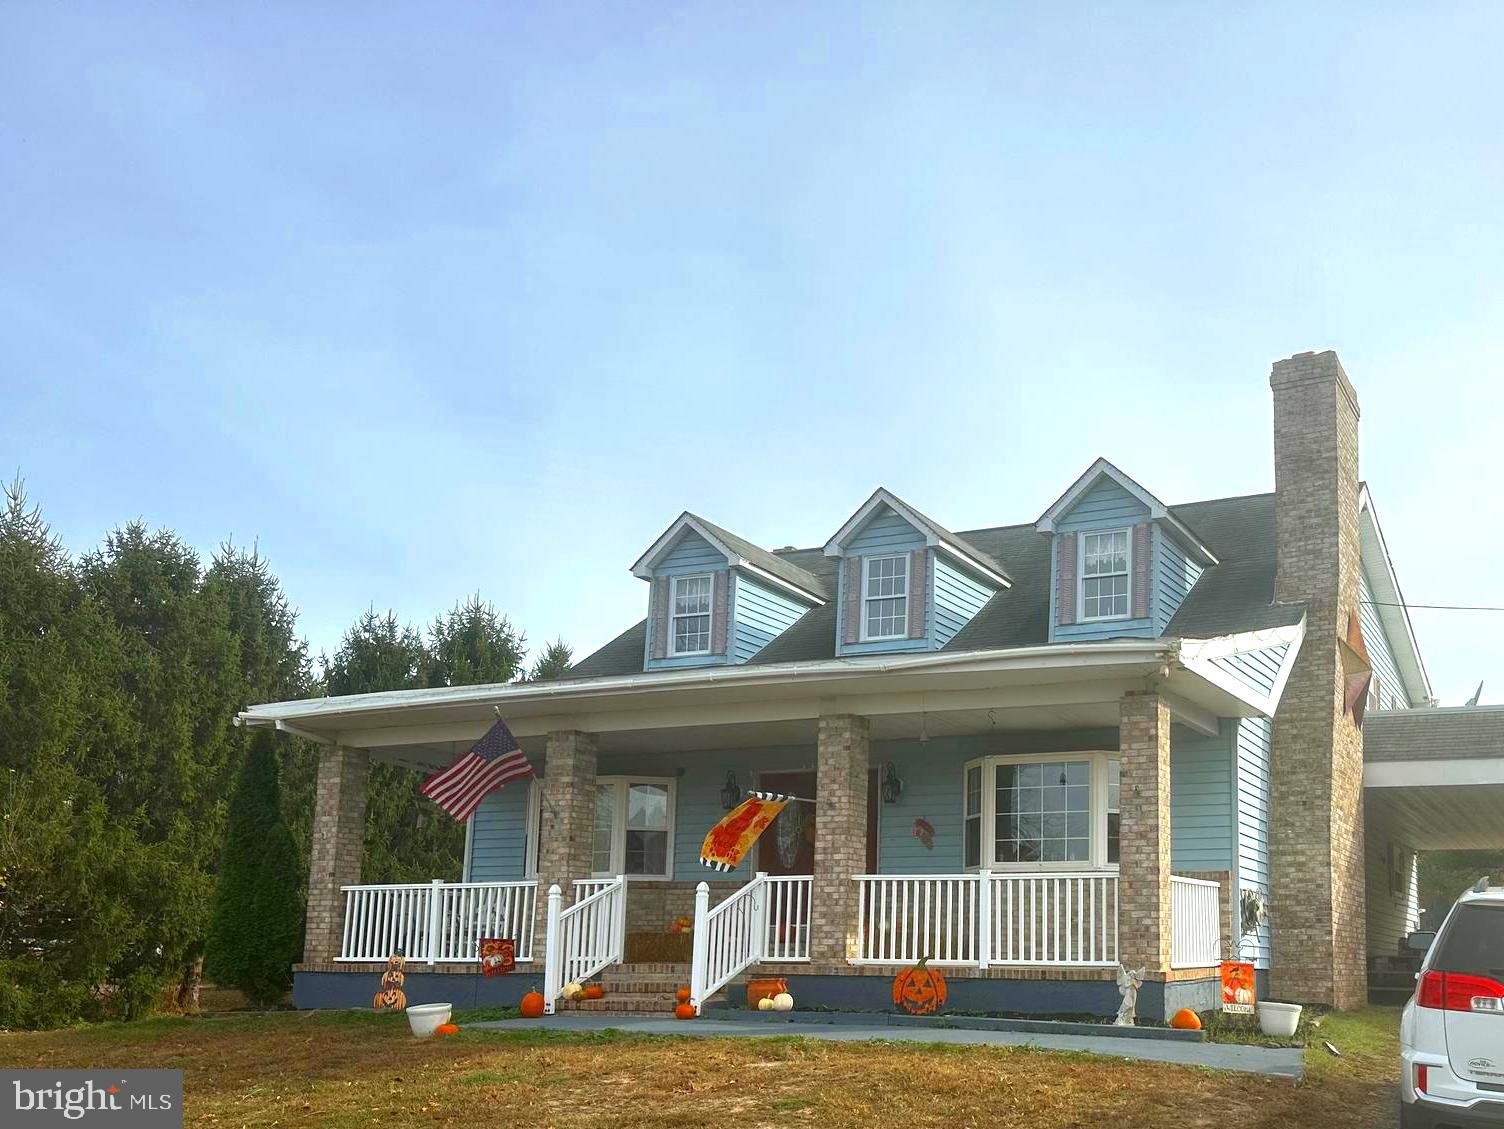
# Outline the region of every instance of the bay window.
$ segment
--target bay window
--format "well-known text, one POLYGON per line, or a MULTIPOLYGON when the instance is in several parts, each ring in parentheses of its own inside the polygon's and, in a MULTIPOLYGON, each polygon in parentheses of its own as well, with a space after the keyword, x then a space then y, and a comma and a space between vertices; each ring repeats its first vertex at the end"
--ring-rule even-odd
POLYGON ((624 874, 633 878, 665 880, 672 876, 675 782, 672 778, 598 777, 592 845, 592 875, 602 877, 624 874))
POLYGON ((966 868, 1013 869, 1090 869, 1117 864, 1119 855, 1119 759, 1107 752, 1073 752, 1069 753, 986 757, 965 766, 963 793, 963 863, 966 868))

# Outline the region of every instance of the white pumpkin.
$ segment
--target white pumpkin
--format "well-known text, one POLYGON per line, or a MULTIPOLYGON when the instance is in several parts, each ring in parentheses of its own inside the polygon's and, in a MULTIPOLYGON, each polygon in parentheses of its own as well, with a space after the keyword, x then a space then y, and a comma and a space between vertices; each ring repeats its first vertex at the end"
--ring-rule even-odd
POLYGON ((783 992, 773 996, 772 1005, 773 1010, 782 1012, 791 1011, 794 1005, 793 997, 788 992, 783 992))
POLYGON ((584 988, 579 982, 569 982, 563 987, 562 994, 566 1000, 574 1001, 583 998, 584 994, 584 988))
POLYGON ((1252 991, 1245 987, 1240 987, 1235 990, 1234 995, 1235 1001, 1240 1004, 1250 1004, 1254 1002, 1254 997, 1252 991))
POLYGON ((774 1009, 774 1001, 772 997, 765 996, 759 999, 756 1006, 759 1011, 770 1011, 774 1009))

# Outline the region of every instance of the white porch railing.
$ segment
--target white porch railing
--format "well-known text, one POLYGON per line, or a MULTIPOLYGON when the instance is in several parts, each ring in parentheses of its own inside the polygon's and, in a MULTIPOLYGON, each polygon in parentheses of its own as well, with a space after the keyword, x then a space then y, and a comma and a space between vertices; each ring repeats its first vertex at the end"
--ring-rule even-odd
POLYGON ((988 967, 992 965, 1111 966, 1118 962, 1117 874, 1112 872, 1000 874, 985 871, 965 874, 900 876, 858 875, 858 964, 910 963, 926 956, 932 964, 988 967))
POLYGON ((573 902, 577 903, 611 885, 617 880, 613 878, 593 878, 589 879, 573 879, 573 902))
POLYGON ((1171 876, 1171 967, 1177 969, 1216 965, 1221 961, 1220 888, 1218 882, 1178 876, 1171 876))
POLYGON ((563 894, 557 883, 550 887, 547 896, 547 916, 544 989, 545 1008, 551 1014, 565 984, 585 980, 609 965, 620 962, 624 957, 627 883, 624 876, 618 876, 567 908, 562 906, 563 894))
POLYGON ((536 882, 450 883, 437 880, 430 883, 343 886, 346 902, 339 962, 380 962, 399 950, 412 962, 478 962, 478 941, 484 937, 514 938, 517 962, 531 961, 536 882))
POLYGON ((691 969, 691 1004, 699 1011, 706 1000, 746 968, 761 961, 808 962, 811 876, 770 876, 760 871, 751 881, 711 909, 708 883, 702 882, 697 886, 691 969))

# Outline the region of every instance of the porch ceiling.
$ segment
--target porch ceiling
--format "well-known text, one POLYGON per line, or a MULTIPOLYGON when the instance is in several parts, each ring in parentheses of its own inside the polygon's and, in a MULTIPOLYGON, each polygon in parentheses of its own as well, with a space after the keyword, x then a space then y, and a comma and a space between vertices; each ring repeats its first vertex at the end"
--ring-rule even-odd
POLYGON ((1365 818, 1367 833, 1416 850, 1487 850, 1504 848, 1504 782, 1492 784, 1447 784, 1422 787, 1370 787, 1365 789, 1365 818))

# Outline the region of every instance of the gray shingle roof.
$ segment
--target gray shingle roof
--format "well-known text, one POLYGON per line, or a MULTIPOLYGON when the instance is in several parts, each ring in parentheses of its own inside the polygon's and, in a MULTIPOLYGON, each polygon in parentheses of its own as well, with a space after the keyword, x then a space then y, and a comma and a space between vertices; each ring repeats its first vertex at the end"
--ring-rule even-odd
MULTIPOLYGON (((1303 614, 1303 605, 1274 605, 1274 497, 1272 493, 1204 501, 1169 508, 1222 562, 1207 569, 1168 625, 1167 637, 1204 638, 1294 624, 1303 614)), ((975 552, 1002 563, 1014 586, 998 592, 946 646, 948 651, 1008 648, 1048 643, 1050 540, 1030 523, 957 533, 955 537, 975 552)), ((751 659, 750 664, 813 661, 835 657, 835 601, 831 597, 825 605, 813 609, 751 659)), ((575 665, 570 674, 578 678, 642 673, 646 624, 645 619, 575 665)), ((835 561, 816 548, 767 554, 815 580, 828 595, 835 593, 835 561)))
POLYGON ((1365 762, 1434 759, 1504 757, 1504 706, 1486 706, 1431 708, 1370 712, 1365 715, 1363 729, 1365 762))
POLYGON ((792 559, 799 554, 792 553, 777 554, 755 545, 696 514, 689 514, 697 521, 745 560, 771 574, 801 589, 828 599, 832 593, 832 588, 792 559))

